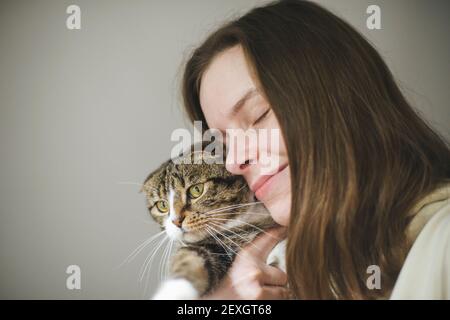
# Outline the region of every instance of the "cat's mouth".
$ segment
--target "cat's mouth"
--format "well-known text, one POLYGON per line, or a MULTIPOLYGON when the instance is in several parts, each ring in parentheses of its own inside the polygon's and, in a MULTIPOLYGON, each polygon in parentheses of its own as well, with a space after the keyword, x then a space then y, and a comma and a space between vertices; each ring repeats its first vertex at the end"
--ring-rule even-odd
POLYGON ((182 242, 191 243, 200 241, 209 236, 208 230, 205 223, 195 223, 187 224, 183 223, 182 225, 178 226, 173 223, 170 219, 167 219, 165 225, 166 232, 169 237, 173 240, 177 240, 182 242))
POLYGON ((195 243, 203 240, 209 238, 215 238, 215 236, 220 235, 226 230, 228 229, 227 224, 222 222, 216 221, 213 223, 205 222, 197 225, 191 226, 187 226, 177 227, 178 231, 171 233, 176 234, 176 238, 182 242, 187 243, 195 243))
POLYGON ((187 243, 194 243, 202 240, 209 237, 209 235, 205 228, 197 228, 193 230, 189 230, 183 229, 182 232, 182 238, 181 240, 187 243))

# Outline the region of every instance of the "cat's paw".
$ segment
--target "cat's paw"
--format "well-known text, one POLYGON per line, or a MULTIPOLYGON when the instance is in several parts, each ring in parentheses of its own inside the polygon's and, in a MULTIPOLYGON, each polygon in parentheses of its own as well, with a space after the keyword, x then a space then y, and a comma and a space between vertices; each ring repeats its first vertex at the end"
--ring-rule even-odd
POLYGON ((199 298, 199 293, 190 282, 185 279, 172 279, 164 282, 153 297, 152 300, 193 300, 199 298))

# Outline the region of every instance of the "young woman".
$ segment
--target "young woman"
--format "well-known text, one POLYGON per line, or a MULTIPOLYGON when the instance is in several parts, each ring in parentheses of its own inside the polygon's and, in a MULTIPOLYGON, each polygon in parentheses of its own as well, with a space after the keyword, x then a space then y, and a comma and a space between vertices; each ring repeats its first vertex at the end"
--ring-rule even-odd
MULTIPOLYGON (((427 298, 450 298, 450 292, 450 165, 449 145, 417 115, 397 86, 391 73, 376 50, 350 25, 318 5, 307 1, 281 1, 254 9, 242 17, 223 26, 211 35, 193 53, 186 65, 182 84, 184 104, 190 119, 204 121, 204 127, 223 130, 233 128, 257 128, 281 129, 282 137, 279 154, 280 169, 267 180, 260 175, 259 164, 246 159, 240 164, 227 166, 230 172, 243 176, 280 225, 287 227, 287 275, 278 269, 264 264, 266 255, 275 244, 272 237, 266 235, 254 241, 260 251, 249 245, 241 254, 247 259, 237 258, 224 282, 209 298, 277 299, 291 296, 302 299, 427 298), (379 270, 381 278, 379 285, 371 286, 369 277, 379 270)), ((280 236, 285 230, 273 230, 272 235, 280 236)), ((239 150, 247 155, 249 150, 239 150)))

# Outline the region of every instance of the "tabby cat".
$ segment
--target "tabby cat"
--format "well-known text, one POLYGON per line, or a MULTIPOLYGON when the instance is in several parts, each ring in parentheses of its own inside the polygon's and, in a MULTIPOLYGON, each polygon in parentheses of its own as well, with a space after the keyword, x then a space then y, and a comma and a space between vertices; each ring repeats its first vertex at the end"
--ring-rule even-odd
MULTIPOLYGON (((225 168, 224 164, 208 164, 203 161, 196 165, 194 161, 211 158, 212 154, 205 151, 203 144, 200 152, 194 152, 193 146, 189 153, 164 163, 146 178, 142 189, 145 193, 150 214, 172 240, 178 240, 182 245, 171 258, 169 266, 169 279, 163 282, 153 299, 196 299, 212 291, 227 272, 241 247, 247 244, 266 229, 277 226, 264 206, 257 201, 243 177, 230 174, 225 168), (192 163, 187 165, 174 160, 189 159, 192 163)), ((277 266, 285 271, 284 249, 286 241, 281 241, 272 251, 267 260, 269 264, 277 266)))

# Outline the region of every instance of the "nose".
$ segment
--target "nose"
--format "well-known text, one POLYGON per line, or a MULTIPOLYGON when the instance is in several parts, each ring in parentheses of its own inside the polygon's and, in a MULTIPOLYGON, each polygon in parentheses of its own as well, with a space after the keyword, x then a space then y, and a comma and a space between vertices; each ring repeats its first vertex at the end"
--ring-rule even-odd
POLYGON ((228 163, 226 163, 226 170, 235 175, 243 175, 246 170, 250 165, 250 160, 244 160, 246 161, 242 164, 228 163))
POLYGON ((235 175, 243 175, 249 169, 252 164, 256 164, 257 154, 257 150, 248 150, 245 145, 243 149, 238 146, 235 152, 230 149, 227 153, 225 166, 227 170, 231 173, 235 175))
POLYGON ((172 219, 172 223, 176 225, 177 227, 181 228, 183 220, 184 220, 184 216, 178 216, 172 219))

